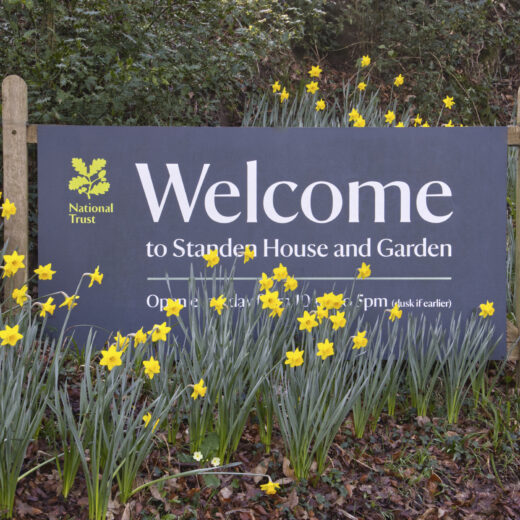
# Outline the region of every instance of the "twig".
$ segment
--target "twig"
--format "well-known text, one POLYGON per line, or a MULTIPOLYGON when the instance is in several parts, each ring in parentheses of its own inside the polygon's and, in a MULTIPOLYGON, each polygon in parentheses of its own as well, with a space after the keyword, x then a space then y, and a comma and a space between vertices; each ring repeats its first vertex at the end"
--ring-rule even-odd
POLYGON ((354 458, 350 460, 352 460, 359 464, 360 465, 374 472, 378 473, 378 470, 362 462, 357 459, 354 458))

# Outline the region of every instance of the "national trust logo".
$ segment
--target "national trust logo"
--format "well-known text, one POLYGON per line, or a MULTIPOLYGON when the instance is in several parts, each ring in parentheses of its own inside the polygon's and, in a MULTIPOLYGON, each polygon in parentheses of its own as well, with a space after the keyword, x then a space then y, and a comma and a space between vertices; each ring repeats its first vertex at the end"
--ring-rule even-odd
POLYGON ((106 179, 106 160, 101 158, 93 159, 88 169, 84 161, 80 158, 72 158, 72 166, 78 175, 71 178, 68 186, 70 191, 76 191, 80 194, 84 194, 90 200, 93 195, 99 196, 108 192, 110 188, 110 184, 106 179))
POLYGON ((75 191, 80 195, 84 195, 88 198, 88 203, 83 197, 79 197, 85 202, 69 202, 68 207, 68 215, 71 224, 97 224, 102 215, 95 214, 114 214, 114 203, 105 201, 100 204, 90 202, 92 196, 97 196, 106 194, 110 188, 110 184, 106 179, 106 159, 100 158, 93 159, 88 169, 83 159, 79 158, 72 158, 71 163, 77 175, 73 176, 68 183, 68 187, 70 191, 75 191))

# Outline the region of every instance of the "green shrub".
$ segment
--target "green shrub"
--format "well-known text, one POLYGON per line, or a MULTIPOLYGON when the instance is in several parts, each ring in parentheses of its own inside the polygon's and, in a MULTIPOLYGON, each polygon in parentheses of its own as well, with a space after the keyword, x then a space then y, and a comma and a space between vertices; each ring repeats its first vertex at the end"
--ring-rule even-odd
POLYGON ((279 55, 299 32, 298 11, 273 0, 233 2, 210 0, 157 2, 150 0, 111 1, 97 0, 56 1, 30 0, 19 1, 11 0, 0 5, 0 75, 18 74, 28 82, 32 121, 42 123, 117 125, 174 125, 229 124, 241 106, 241 91, 252 85, 262 56, 279 55))

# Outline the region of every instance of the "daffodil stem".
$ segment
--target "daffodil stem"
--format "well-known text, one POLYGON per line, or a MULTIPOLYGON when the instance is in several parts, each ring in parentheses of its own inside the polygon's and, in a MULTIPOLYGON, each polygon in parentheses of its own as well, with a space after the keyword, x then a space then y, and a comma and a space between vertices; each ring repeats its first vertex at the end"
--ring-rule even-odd
MULTIPOLYGON (((180 478, 188 476, 201 474, 224 475, 243 476, 247 476, 267 478, 271 481, 270 475, 265 474, 261 474, 245 472, 228 472, 212 471, 216 468, 201 468, 203 469, 198 469, 167 476, 143 484, 135 489, 130 493, 129 498, 140 491, 146 488, 159 483, 176 478, 180 478)), ((222 466, 222 468, 236 467, 243 464, 238 462, 222 466)))
MULTIPOLYGON (((222 472, 214 471, 214 468, 200 468, 202 469, 197 469, 179 473, 174 475, 168 475, 152 481, 143 484, 134 489, 129 495, 129 498, 135 494, 146 488, 159 483, 176 478, 180 478, 195 475, 208 473, 212 474, 225 475, 246 475, 259 476, 258 474, 248 473, 222 472)), ((234 467, 242 465, 242 463, 236 462, 221 467, 226 468, 234 467)))

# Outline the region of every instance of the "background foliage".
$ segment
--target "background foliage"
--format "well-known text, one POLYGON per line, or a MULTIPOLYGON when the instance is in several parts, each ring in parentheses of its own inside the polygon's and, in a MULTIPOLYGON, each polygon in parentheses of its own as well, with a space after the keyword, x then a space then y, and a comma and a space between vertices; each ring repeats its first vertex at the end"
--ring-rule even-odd
POLYGON ((496 121, 508 122, 514 94, 513 80, 519 68, 520 14, 519 2, 484 0, 352 0, 233 0, 5 0, 0 7, 0 75, 20 74, 29 85, 31 122, 44 123, 132 125, 220 125, 240 124, 246 94, 262 88, 275 78, 287 79, 318 61, 333 81, 354 74, 356 58, 369 53, 376 65, 373 80, 388 84, 397 73, 406 74, 410 98, 426 117, 436 114, 440 96, 453 95, 465 124, 492 124, 496 121))

